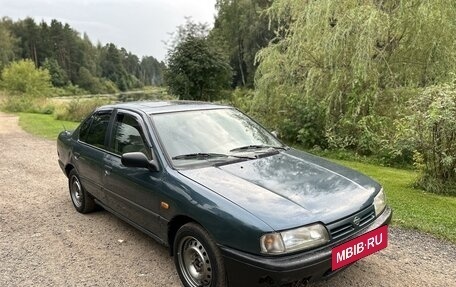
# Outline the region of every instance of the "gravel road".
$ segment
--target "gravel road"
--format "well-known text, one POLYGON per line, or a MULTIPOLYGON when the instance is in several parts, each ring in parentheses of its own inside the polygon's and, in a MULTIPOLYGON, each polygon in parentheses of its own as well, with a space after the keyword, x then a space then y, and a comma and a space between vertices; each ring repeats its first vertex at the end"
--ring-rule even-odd
MULTIPOLYGON (((179 279, 166 249, 147 236, 105 211, 84 215, 77 213, 72 206, 67 189, 67 179, 58 167, 55 142, 41 139, 23 132, 17 125, 18 117, 0 113, 0 286, 180 286, 179 279)), ((456 286, 456 246, 421 233, 397 228, 390 228, 389 247, 384 250, 360 261, 331 279, 310 286, 456 286)))

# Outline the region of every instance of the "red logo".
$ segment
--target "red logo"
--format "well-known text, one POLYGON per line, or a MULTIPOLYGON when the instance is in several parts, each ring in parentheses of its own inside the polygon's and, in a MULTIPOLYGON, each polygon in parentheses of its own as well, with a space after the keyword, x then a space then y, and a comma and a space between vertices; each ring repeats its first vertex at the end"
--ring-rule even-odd
POLYGON ((332 249, 332 269, 333 271, 367 256, 387 247, 388 241, 388 226, 383 226, 360 236, 347 242, 332 249))

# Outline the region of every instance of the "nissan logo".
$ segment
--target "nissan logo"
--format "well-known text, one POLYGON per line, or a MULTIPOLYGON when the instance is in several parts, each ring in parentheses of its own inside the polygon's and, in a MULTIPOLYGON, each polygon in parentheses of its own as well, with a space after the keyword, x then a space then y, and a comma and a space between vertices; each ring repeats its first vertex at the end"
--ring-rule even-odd
POLYGON ((361 219, 359 218, 361 217, 355 216, 353 220, 353 224, 356 226, 359 226, 361 219))

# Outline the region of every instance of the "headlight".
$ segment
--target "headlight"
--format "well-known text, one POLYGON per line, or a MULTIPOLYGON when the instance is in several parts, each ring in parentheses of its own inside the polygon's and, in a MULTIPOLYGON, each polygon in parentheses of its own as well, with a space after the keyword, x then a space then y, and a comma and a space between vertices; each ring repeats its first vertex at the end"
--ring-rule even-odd
POLYGON ((385 209, 386 205, 386 197, 384 192, 383 189, 383 187, 375 197, 374 200, 374 205, 376 216, 377 216, 385 209))
POLYGON ((278 233, 271 233, 262 236, 260 240, 261 252, 267 254, 281 254, 293 252, 295 251, 308 249, 322 245, 329 241, 329 236, 325 227, 321 223, 299 228, 278 233))

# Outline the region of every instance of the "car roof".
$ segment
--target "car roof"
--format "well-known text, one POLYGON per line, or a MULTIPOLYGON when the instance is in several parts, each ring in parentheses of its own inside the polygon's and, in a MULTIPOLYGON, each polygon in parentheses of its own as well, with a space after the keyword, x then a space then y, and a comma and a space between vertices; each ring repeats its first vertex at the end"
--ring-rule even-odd
POLYGON ((120 103, 100 107, 100 109, 107 108, 113 108, 140 111, 142 111, 148 114, 155 114, 175 112, 183 111, 202 110, 217 109, 221 109, 232 108, 231 106, 211 103, 207 102, 177 100, 171 101, 143 101, 120 103))

